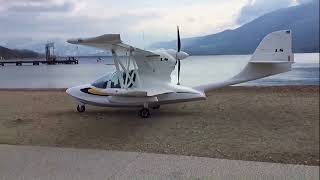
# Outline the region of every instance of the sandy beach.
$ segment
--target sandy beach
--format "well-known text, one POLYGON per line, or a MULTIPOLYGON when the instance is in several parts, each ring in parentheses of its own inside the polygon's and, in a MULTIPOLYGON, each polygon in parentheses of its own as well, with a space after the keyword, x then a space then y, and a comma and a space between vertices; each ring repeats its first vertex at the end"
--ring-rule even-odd
POLYGON ((294 164, 319 165, 319 86, 293 86, 291 87, 229 87, 212 92, 208 94, 208 100, 203 101, 163 106, 158 110, 153 110, 151 119, 141 119, 138 115, 138 109, 123 109, 103 108, 88 106, 85 113, 76 113, 74 101, 62 90, 35 90, 31 91, 13 90, 0 90, 0 144, 32 145, 97 149, 175 154, 231 159, 287 163, 294 164))

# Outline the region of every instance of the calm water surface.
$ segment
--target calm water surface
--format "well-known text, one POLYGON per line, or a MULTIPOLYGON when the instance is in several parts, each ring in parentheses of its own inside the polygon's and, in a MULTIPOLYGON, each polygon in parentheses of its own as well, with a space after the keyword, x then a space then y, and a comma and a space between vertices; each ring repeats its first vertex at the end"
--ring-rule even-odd
MULTIPOLYGON (((79 58, 79 65, 44 65, 36 66, 28 65, 20 66, 10 65, 0 66, 0 88, 67 88, 77 85, 89 83, 106 74, 107 73, 115 70, 114 66, 106 64, 112 63, 112 58, 105 58, 103 62, 96 62, 97 58, 79 58)), ((181 77, 181 85, 194 86, 209 83, 222 81, 232 77, 241 71, 249 60, 251 56, 249 55, 223 55, 219 56, 192 56, 182 62, 181 77)), ((292 71, 278 75, 242 84, 240 85, 247 86, 294 85, 319 85, 319 54, 295 54, 295 63, 292 71)), ((176 82, 176 70, 172 74, 172 80, 176 82)))

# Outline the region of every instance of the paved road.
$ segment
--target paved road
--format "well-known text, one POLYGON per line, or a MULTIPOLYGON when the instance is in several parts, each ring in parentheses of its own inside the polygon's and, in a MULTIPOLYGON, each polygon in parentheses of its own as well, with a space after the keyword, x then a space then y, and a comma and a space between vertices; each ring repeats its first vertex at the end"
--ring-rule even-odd
POLYGON ((0 145, 0 179, 10 180, 47 179, 139 179, 194 179, 198 178, 203 179, 291 179, 319 179, 319 167, 315 166, 292 165, 271 163, 244 161, 194 157, 171 155, 166 155, 143 153, 78 149, 29 146, 0 145))

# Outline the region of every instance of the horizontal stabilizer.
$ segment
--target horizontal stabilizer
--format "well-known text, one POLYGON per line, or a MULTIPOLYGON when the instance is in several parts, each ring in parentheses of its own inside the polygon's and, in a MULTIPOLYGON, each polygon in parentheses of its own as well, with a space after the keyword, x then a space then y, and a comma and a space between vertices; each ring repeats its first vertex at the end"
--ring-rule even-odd
POLYGON ((250 61, 250 63, 259 64, 259 63, 262 64, 285 64, 289 62, 287 61, 250 61))

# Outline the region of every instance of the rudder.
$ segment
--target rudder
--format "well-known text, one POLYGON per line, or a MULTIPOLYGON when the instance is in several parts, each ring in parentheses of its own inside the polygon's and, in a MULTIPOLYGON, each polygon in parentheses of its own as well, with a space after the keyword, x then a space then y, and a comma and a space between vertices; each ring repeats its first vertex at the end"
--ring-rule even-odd
POLYGON ((269 34, 261 41, 251 58, 250 62, 255 63, 280 63, 289 62, 293 63, 294 61, 294 56, 292 52, 292 34, 291 30, 282 30, 280 31, 276 31, 269 34))

